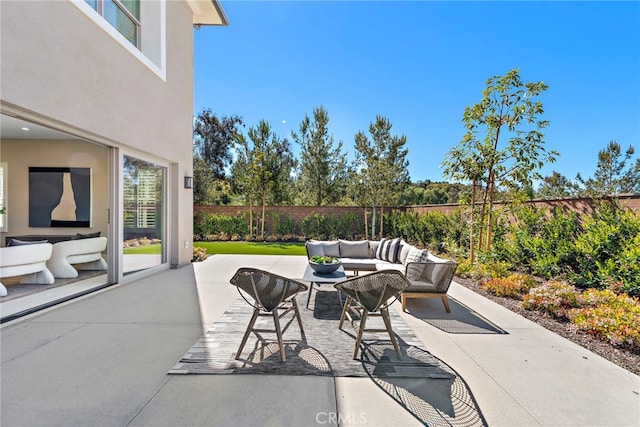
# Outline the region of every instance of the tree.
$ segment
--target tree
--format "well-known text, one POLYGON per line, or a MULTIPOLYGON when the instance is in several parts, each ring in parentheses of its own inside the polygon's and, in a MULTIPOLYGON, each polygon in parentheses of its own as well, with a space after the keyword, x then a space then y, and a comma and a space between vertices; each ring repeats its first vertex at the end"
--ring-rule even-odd
POLYGON ((627 193, 640 193, 640 158, 637 158, 633 163, 632 158, 635 149, 630 145, 623 156, 620 145, 612 139, 604 150, 599 151, 597 167, 593 178, 585 180, 578 173, 576 180, 585 187, 584 191, 587 195, 596 196, 613 195, 627 193))
POLYGON ((300 124, 299 133, 292 133, 292 139, 301 146, 300 161, 300 174, 298 178, 301 200, 305 203, 311 203, 317 206, 335 203, 341 199, 345 192, 347 169, 346 153, 342 153, 342 141, 338 142, 337 147, 333 149, 334 143, 333 136, 329 135, 328 127, 329 117, 327 111, 320 106, 313 109, 313 122, 307 115, 300 124))
POLYGON ((250 207, 250 229, 253 234, 253 213, 252 208, 254 201, 259 201, 262 207, 261 228, 261 236, 264 237, 265 225, 265 209, 268 203, 281 203, 285 199, 285 195, 289 193, 286 186, 291 184, 291 173, 295 165, 295 160, 292 154, 288 140, 279 138, 265 120, 261 120, 256 127, 250 127, 248 131, 248 139, 241 135, 238 139, 238 157, 232 168, 233 177, 236 188, 244 194, 250 207))
POLYGON ((219 118, 208 109, 206 109, 197 116, 194 127, 194 155, 205 162, 206 165, 212 170, 214 178, 219 179, 224 178, 226 174, 225 171, 226 167, 231 164, 233 158, 231 150, 240 134, 238 127, 244 125, 242 118, 238 116, 223 116, 219 118))
POLYGON ((204 160, 195 155, 193 160, 194 166, 193 177, 194 175, 193 190, 193 204, 214 205, 228 204, 230 200, 229 194, 231 193, 231 189, 229 181, 225 178, 217 179, 214 174, 212 169, 208 166, 204 160))
MULTIPOLYGON (((375 238, 376 207, 383 208, 384 204, 390 205, 396 204, 403 188, 409 180, 407 155, 408 151, 405 147, 406 141, 406 135, 397 136, 391 134, 392 123, 385 117, 378 115, 375 121, 370 124, 369 129, 370 139, 362 130, 355 135, 355 142, 356 156, 353 167, 357 174, 356 181, 364 193, 364 203, 370 203, 372 207, 371 237, 375 238)), ((380 233, 384 232, 381 226, 380 233)))
MULTIPOLYGON (((480 225, 477 247, 490 250, 493 219, 493 205, 497 189, 501 187, 512 190, 530 186, 534 178, 541 178, 538 171, 545 163, 555 161, 556 152, 544 149, 544 136, 541 130, 548 126, 548 121, 538 119, 544 113, 542 102, 534 100, 549 87, 542 82, 530 83, 522 83, 518 70, 514 69, 501 76, 494 76, 488 79, 480 102, 464 109, 463 121, 466 132, 459 144, 448 152, 443 163, 445 175, 455 180, 472 182, 472 236, 474 219, 473 210, 475 206, 477 189, 481 190, 480 225), (486 237, 482 232, 486 228, 486 237)), ((473 250, 470 257, 473 261, 473 250)))
POLYGON ((564 198, 576 195, 579 189, 578 185, 556 171, 553 171, 552 175, 543 178, 543 183, 536 193, 536 197, 544 199, 564 198))

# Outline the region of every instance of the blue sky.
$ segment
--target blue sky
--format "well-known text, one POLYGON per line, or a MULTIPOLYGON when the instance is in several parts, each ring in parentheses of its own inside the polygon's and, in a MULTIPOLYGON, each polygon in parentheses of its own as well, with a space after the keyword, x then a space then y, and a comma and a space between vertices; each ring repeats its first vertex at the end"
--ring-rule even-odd
POLYGON ((280 137, 289 137, 306 115, 312 116, 313 107, 323 105, 330 115, 329 129, 336 141, 341 140, 351 160, 355 133, 366 130, 378 113, 393 122, 392 133, 406 135, 411 180, 443 180, 440 166, 447 152, 460 141, 465 131, 461 120, 464 108, 480 101, 487 78, 518 68, 523 81, 544 81, 550 88, 540 97, 545 109, 544 118, 551 122, 545 133, 546 148, 561 153, 556 162, 541 169, 544 176, 556 170, 572 180, 579 171, 585 179, 594 173, 598 154, 613 139, 625 147, 633 145, 640 156, 640 2, 441 2, 423 1, 399 2, 221 1, 231 26, 227 27, 205 27, 194 32, 195 114, 209 107, 216 115, 241 115, 248 126, 256 125, 261 118, 269 122, 280 137))

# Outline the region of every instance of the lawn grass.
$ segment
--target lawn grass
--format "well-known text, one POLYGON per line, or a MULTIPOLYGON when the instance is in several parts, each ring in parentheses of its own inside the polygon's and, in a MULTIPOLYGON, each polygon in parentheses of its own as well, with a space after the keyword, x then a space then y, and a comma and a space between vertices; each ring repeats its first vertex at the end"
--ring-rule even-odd
POLYGON ((232 242, 217 242, 194 242, 194 247, 201 247, 205 248, 208 254, 248 254, 271 255, 306 255, 306 250, 303 242, 246 242, 242 241, 232 242))
POLYGON ((123 254, 161 254, 161 243, 157 243, 153 244, 141 246, 125 248, 123 250, 123 254))

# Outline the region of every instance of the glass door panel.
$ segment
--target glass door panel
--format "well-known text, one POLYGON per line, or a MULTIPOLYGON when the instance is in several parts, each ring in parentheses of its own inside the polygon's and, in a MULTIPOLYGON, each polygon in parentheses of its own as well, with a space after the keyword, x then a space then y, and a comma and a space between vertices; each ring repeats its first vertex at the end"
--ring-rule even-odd
POLYGON ((166 168, 162 166, 129 156, 123 155, 123 216, 122 220, 123 232, 123 275, 127 275, 166 263, 165 213, 165 186, 166 168))

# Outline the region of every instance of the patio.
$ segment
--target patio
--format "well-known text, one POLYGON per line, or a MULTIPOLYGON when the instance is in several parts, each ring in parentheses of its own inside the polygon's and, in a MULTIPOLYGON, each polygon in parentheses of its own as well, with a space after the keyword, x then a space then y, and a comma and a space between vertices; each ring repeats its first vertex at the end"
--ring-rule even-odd
MULTIPOLYGON (((2 425, 144 425, 163 426, 186 425, 335 425, 340 414, 340 425, 421 425, 420 421, 371 378, 268 375, 170 375, 166 374, 239 296, 229 280, 238 267, 249 266, 291 277, 301 277, 306 264, 306 257, 217 255, 190 267, 162 272, 126 285, 117 285, 1 326, 2 394, 2 425)), ((453 368, 469 387, 487 425, 583 425, 616 426, 636 425, 640 419, 640 378, 615 365, 454 283, 448 293, 453 301, 450 315, 437 300, 410 300, 408 313, 399 313, 399 302, 394 307, 427 351, 453 368)))

